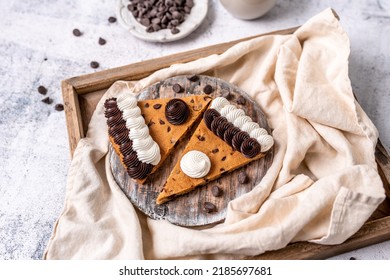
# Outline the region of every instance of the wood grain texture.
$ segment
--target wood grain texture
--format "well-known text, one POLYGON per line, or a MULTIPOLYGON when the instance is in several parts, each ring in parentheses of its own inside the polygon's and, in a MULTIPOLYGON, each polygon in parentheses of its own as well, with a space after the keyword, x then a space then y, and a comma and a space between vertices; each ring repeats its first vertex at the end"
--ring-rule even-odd
MULTIPOLYGON (((156 198, 161 190, 174 166, 178 161, 192 133, 191 132, 175 147, 174 151, 165 161, 157 172, 150 176, 145 184, 139 184, 128 176, 119 158, 111 147, 109 154, 113 176, 118 184, 133 204, 152 219, 165 219, 174 224, 185 226, 202 226, 222 221, 226 215, 227 204, 232 200, 252 190, 262 179, 272 162, 273 156, 273 150, 268 151, 265 157, 255 161, 202 186, 185 195, 180 196, 171 201, 161 205, 156 205, 156 198), (217 206, 218 212, 206 213, 203 208, 205 202, 210 202, 217 206), (217 184, 223 191, 222 197, 214 197, 211 192, 211 188, 217 184), (241 170, 245 172, 250 180, 242 185, 238 180, 238 175, 241 170)), ((230 102, 240 108, 244 109, 247 115, 257 122, 270 133, 266 118, 257 103, 244 92, 235 86, 215 77, 201 76, 198 82, 191 82, 184 76, 178 76, 158 83, 141 92, 139 99, 179 98, 187 96, 203 94, 203 87, 210 84, 214 90, 210 96, 214 98, 222 94, 229 94, 230 102), (174 93, 172 87, 176 82, 185 89, 183 93, 174 93), (244 97, 245 105, 236 104, 239 97, 244 97)), ((205 140, 204 145, 214 145, 205 140)), ((197 127, 196 123, 192 131, 197 127)))

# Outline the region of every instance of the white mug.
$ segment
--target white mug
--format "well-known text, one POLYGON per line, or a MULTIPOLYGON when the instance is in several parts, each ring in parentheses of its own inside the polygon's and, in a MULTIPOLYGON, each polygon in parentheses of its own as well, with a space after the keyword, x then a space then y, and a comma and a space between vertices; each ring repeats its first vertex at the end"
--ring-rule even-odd
POLYGON ((265 14, 276 4, 276 0, 219 0, 224 8, 235 17, 240 19, 249 20, 261 17, 265 14))

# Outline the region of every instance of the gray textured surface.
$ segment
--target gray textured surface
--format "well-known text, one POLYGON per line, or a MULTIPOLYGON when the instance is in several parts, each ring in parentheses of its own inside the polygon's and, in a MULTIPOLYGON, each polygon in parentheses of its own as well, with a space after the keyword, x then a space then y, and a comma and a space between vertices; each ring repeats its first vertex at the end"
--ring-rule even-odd
MULTIPOLYGON (((202 25, 190 36, 177 42, 163 44, 147 43, 134 38, 117 23, 109 24, 107 18, 115 14, 115 1, 37 0, 22 1, 0 1, 0 161, 0 259, 37 259, 41 258, 56 219, 61 211, 64 199, 67 172, 70 161, 64 113, 55 111, 54 104, 62 102, 60 81, 66 78, 92 72, 89 64, 91 60, 99 60, 101 67, 97 70, 107 69, 165 55, 301 24, 311 17, 329 6, 333 7, 340 16, 342 25, 349 35, 351 42, 350 75, 353 87, 362 106, 378 128, 383 145, 390 150, 390 124, 388 120, 387 110, 390 106, 390 0, 367 1, 297 1, 279 0, 277 5, 263 18, 252 21, 242 21, 234 18, 224 10, 217 0, 210 1, 209 13, 202 25), (51 106, 41 102, 42 96, 35 90, 40 84, 48 88, 48 96, 55 101, 51 106), (84 33, 82 37, 77 38, 72 35, 72 28, 78 28, 84 33), (97 42, 100 36, 107 40, 106 46, 99 46, 97 42)), ((362 259, 390 259, 390 241, 338 256, 332 259, 346 259, 352 256, 362 259)))

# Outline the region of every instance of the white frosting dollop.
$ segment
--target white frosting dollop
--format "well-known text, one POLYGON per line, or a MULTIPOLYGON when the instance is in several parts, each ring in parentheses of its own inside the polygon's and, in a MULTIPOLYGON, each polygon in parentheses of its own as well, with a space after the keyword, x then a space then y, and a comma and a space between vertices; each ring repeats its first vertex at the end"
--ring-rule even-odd
POLYGON ((127 119, 126 124, 126 126, 129 130, 134 129, 138 129, 142 128, 146 125, 145 122, 144 118, 142 116, 138 116, 140 117, 132 118, 127 119))
POLYGON ((141 115, 141 111, 139 107, 137 105, 135 108, 125 109, 124 110, 122 114, 123 118, 125 119, 139 117, 141 115))
POLYGON ((245 123, 250 122, 253 120, 248 116, 241 116, 239 117, 233 121, 234 126, 235 126, 241 129, 241 128, 245 123))
POLYGON ((242 126, 241 130, 247 132, 249 135, 253 130, 258 129, 260 128, 259 124, 252 121, 248 122, 247 122, 242 126))
POLYGON ((233 105, 227 105, 223 107, 220 111, 221 116, 225 117, 231 112, 237 109, 237 107, 233 105))
POLYGON ((245 114, 244 110, 240 109, 236 109, 228 113, 226 117, 229 122, 233 123, 237 118, 245 116, 245 114))
POLYGON ((139 139, 134 139, 133 142, 133 149, 136 151, 143 150, 147 150, 152 147, 153 144, 155 143, 153 139, 149 136, 148 137, 139 139))
POLYGON ((137 156, 140 161, 145 163, 149 163, 153 165, 157 165, 160 162, 161 158, 160 149, 157 143, 155 141, 152 146, 149 148, 145 150, 146 149, 140 149, 137 151, 137 156))
POLYGON ((149 135, 149 128, 145 125, 144 127, 136 129, 131 129, 129 133, 129 138, 133 140, 138 139, 144 139, 148 137, 149 135))
POLYGON ((266 135, 268 134, 266 130, 263 128, 257 128, 253 130, 249 133, 250 137, 254 138, 256 139, 262 135, 266 135))
POLYGON ((202 152, 194 150, 190 151, 183 156, 180 162, 180 167, 183 172, 188 176, 192 178, 201 178, 205 176, 209 173, 211 166, 211 162, 208 156, 202 152))
POLYGON ((267 134, 268 135, 262 135, 256 139, 260 144, 261 146, 261 152, 265 152, 269 150, 273 145, 274 144, 274 140, 272 136, 267 134))
POLYGON ((128 96, 128 97, 120 101, 117 101, 117 105, 120 110, 123 111, 127 109, 131 109, 137 107, 137 99, 133 96, 128 96))
POLYGON ((226 98, 222 97, 216 97, 212 102, 210 106, 211 109, 214 109, 220 112, 220 110, 224 107, 228 105, 230 105, 230 103, 226 98))

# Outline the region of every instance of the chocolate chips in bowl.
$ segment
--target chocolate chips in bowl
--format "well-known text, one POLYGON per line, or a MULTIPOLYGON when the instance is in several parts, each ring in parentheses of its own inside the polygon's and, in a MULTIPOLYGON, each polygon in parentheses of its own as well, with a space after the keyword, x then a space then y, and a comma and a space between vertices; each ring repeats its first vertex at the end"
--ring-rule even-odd
POLYGON ((188 35, 197 28, 206 16, 208 7, 208 0, 120 0, 118 15, 119 22, 131 32, 135 36, 146 41, 163 42, 178 40, 188 35))

